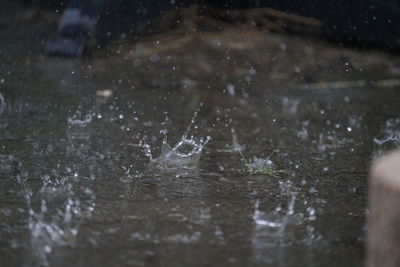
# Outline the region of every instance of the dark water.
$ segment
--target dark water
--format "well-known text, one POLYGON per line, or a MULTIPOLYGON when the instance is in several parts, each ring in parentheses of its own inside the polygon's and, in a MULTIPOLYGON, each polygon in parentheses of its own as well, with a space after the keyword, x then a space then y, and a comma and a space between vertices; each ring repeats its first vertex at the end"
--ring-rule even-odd
POLYGON ((269 72, 261 68, 249 72, 244 81, 220 77, 218 73, 189 79, 190 70, 179 68, 179 60, 197 61, 184 55, 155 54, 145 62, 125 60, 123 56, 108 57, 105 52, 89 60, 53 59, 40 55, 40 43, 28 33, 3 30, 2 36, 10 42, 1 44, 0 92, 4 100, 0 104, 0 260, 2 266, 276 266, 363 266, 364 252, 368 162, 388 143, 377 147, 373 140, 391 137, 398 142, 399 90, 386 88, 303 90, 300 86, 270 85, 269 72), (195 137, 213 137, 203 151, 198 168, 194 170, 164 170, 150 164, 142 146, 149 143, 154 156, 159 154, 163 136, 160 130, 168 130, 169 143, 178 142, 199 106, 199 113, 191 129, 195 137), (241 174, 243 163, 239 147, 245 157, 267 157, 274 151, 271 159, 282 172, 276 176, 241 174))

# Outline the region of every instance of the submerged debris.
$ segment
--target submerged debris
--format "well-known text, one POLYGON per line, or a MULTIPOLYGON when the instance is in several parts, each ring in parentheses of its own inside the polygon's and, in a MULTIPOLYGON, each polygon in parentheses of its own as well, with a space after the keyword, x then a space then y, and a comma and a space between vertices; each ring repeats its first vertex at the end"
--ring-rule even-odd
POLYGON ((242 173, 244 174, 255 175, 265 175, 275 177, 279 177, 282 172, 283 174, 284 170, 281 170, 277 169, 276 165, 272 162, 271 158, 274 152, 273 152, 266 158, 261 158, 253 157, 252 159, 246 160, 246 159, 243 154, 239 151, 240 155, 241 155, 243 164, 242 167, 242 173))
POLYGON ((345 81, 341 80, 339 81, 323 82, 311 83, 303 85, 300 89, 307 89, 311 90, 324 89, 337 89, 360 88, 371 87, 380 88, 395 87, 400 85, 400 79, 380 79, 374 80, 366 79, 364 80, 353 80, 345 81))
POLYGON ((141 172, 136 171, 133 173, 131 173, 131 171, 132 165, 128 167, 122 166, 121 166, 124 171, 126 175, 127 176, 125 176, 121 178, 128 179, 139 179, 145 177, 145 174, 143 173, 139 173, 141 172))

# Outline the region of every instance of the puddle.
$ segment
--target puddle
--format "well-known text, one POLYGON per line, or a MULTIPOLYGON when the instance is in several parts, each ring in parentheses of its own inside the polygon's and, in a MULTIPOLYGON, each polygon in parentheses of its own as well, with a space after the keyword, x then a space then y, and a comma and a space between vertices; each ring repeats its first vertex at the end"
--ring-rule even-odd
POLYGON ((381 54, 327 46, 314 40, 255 32, 244 35, 239 29, 218 33, 206 33, 198 40, 190 35, 177 49, 157 48, 161 44, 146 37, 134 44, 127 41, 96 52, 90 60, 74 60, 43 57, 34 41, 47 36, 33 36, 18 24, 15 31, 1 30, 2 38, 13 44, 32 43, 31 51, 0 43, 0 79, 6 79, 0 86, 0 242, 0 260, 8 266, 69 266, 73 265, 198 266, 363 266, 367 188, 367 170, 371 157, 399 146, 399 91, 395 88, 353 88, 302 90, 305 81, 356 80, 358 76, 369 77, 370 73, 385 78, 387 66, 399 65, 397 59, 385 54, 384 67, 374 67, 381 54), (270 159, 280 172, 272 176, 266 172, 242 173, 243 162, 239 152, 253 159, 251 167, 256 170, 270 166, 270 159), (348 72, 337 61, 344 57, 352 59, 364 70, 348 72), (243 43, 252 42, 251 50, 237 49, 236 39, 243 43), (136 47, 154 47, 143 55, 136 47), (270 151, 278 151, 269 159, 270 151))

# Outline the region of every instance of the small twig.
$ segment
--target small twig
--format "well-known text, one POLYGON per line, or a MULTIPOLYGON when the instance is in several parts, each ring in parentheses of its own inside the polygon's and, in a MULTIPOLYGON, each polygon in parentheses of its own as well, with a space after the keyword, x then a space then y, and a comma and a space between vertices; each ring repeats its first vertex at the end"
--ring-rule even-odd
POLYGON ((320 89, 332 89, 355 88, 361 88, 370 86, 371 87, 376 87, 380 88, 389 87, 400 86, 400 79, 385 79, 381 80, 377 80, 373 81, 369 80, 358 80, 342 81, 322 82, 306 84, 301 87, 301 89, 311 90, 320 89))
POLYGON ((317 19, 302 16, 288 13, 280 11, 270 8, 257 8, 255 9, 250 9, 245 12, 247 12, 251 14, 263 14, 277 18, 279 18, 283 19, 287 21, 295 22, 297 23, 315 27, 321 27, 322 25, 321 21, 317 19))

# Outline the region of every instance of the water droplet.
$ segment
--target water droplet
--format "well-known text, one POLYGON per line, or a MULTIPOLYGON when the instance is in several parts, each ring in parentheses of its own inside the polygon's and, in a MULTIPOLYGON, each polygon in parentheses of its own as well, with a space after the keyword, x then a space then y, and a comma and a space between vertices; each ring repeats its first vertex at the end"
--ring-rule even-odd
POLYGON ((235 94, 235 86, 232 84, 227 84, 227 91, 229 95, 234 96, 235 94))
POLYGON ((140 59, 136 59, 133 61, 133 65, 136 67, 139 67, 141 64, 142 63, 140 59))
POLYGON ((49 254, 50 252, 51 254, 52 250, 51 246, 47 245, 45 245, 44 248, 45 253, 49 254))
POLYGON ((153 62, 157 62, 161 59, 160 58, 158 54, 154 54, 150 56, 150 61, 153 62))

